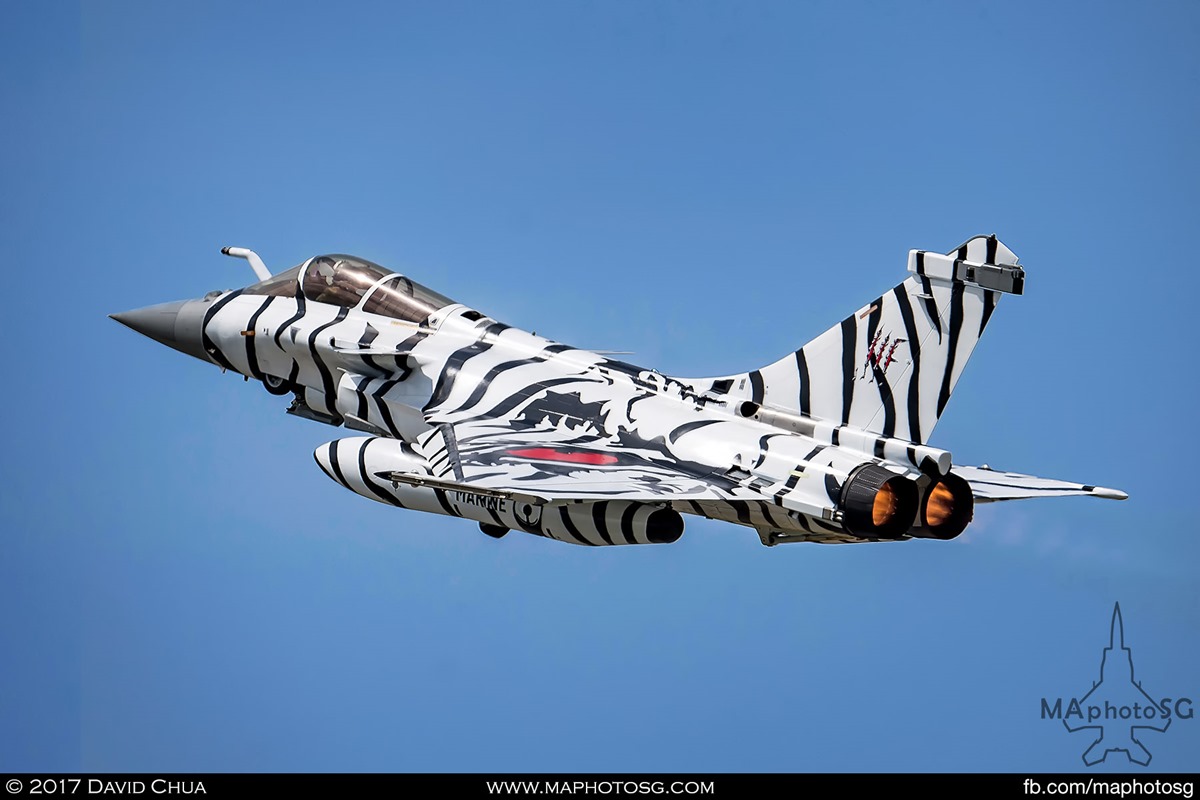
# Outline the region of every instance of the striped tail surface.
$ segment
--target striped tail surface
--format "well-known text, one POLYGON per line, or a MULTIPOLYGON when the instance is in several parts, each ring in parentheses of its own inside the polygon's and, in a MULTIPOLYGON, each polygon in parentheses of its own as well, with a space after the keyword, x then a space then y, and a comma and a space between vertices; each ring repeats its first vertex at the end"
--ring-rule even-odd
POLYGON ((946 254, 912 250, 908 259, 909 277, 890 291, 874 299, 795 352, 759 370, 723 378, 689 381, 697 390, 747 400, 769 409, 777 409, 924 444, 936 425, 969 358, 993 314, 1001 294, 1022 294, 1024 273, 1015 254, 994 236, 978 236, 946 254))

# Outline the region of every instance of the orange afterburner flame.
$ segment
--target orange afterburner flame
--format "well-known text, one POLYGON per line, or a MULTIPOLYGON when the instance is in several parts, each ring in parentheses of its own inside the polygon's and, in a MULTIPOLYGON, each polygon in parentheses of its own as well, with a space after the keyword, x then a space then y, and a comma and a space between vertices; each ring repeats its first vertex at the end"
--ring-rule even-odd
POLYGON ((886 524, 896 513, 899 501, 895 491, 891 488, 890 483, 884 483, 877 492, 874 499, 872 509, 872 521, 877 528, 886 524))
POLYGON ((926 507, 926 523, 932 527, 940 526, 950 520, 954 512, 955 500, 953 493, 944 482, 939 482, 930 493, 926 507))

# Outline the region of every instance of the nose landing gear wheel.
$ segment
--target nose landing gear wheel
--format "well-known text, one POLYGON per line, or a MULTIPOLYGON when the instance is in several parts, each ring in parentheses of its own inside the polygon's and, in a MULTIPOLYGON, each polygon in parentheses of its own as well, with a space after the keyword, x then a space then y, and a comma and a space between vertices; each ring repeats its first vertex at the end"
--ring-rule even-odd
POLYGON ((291 382, 284 378, 280 378, 270 375, 266 375, 263 380, 264 386, 269 393, 273 395, 280 396, 288 394, 295 391, 295 385, 291 382))

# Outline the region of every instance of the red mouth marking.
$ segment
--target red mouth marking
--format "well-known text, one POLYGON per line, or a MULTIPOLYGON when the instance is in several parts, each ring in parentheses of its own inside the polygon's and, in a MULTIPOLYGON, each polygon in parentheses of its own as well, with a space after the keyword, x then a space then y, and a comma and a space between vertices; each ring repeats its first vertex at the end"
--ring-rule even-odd
POLYGON ((615 464, 620 461, 616 456, 589 452, 567 452, 546 448, 531 448, 506 451, 508 455, 524 458, 594 465, 608 465, 615 464))

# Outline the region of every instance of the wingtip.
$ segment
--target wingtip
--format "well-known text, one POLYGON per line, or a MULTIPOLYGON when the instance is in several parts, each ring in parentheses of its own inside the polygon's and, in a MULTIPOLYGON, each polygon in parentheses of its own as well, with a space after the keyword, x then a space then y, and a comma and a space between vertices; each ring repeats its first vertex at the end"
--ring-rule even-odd
POLYGON ((1091 494, 1098 497, 1117 500, 1124 500, 1128 499, 1128 494, 1119 490, 1103 487, 1092 487, 1091 494))

